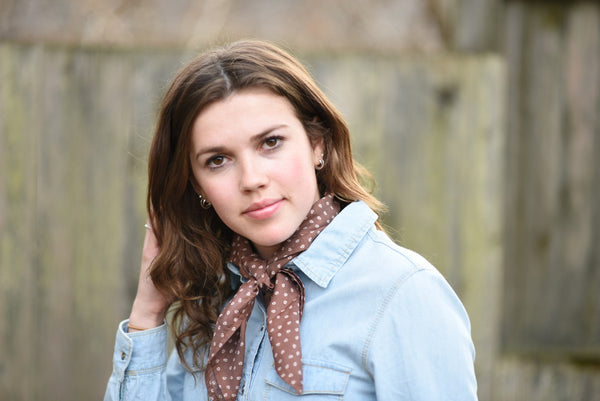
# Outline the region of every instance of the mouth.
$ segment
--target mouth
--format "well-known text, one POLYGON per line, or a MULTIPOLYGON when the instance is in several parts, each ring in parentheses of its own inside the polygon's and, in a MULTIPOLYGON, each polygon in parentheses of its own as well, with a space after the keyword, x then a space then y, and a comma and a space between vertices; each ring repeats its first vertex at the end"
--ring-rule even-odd
POLYGON ((279 208, 283 202, 283 199, 265 199, 260 201, 252 203, 247 209, 242 212, 242 214, 248 217, 255 219, 265 219, 271 217, 279 208))

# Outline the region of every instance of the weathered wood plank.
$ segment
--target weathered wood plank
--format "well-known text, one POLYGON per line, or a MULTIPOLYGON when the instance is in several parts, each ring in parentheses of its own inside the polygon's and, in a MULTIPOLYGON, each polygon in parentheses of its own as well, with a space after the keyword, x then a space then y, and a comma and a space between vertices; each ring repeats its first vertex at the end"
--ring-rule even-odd
POLYGON ((17 50, 12 46, 0 45, 0 72, 1 76, 0 95, 0 347, 2 355, 0 359, 0 388, 4 398, 19 400, 33 399, 40 389, 30 385, 30 379, 25 371, 35 377, 39 375, 37 360, 41 345, 32 339, 32 333, 39 333, 38 284, 36 226, 35 212, 37 195, 36 188, 37 148, 39 121, 31 118, 41 112, 38 101, 40 94, 40 78, 39 63, 43 54, 38 47, 21 48, 17 50), (33 340, 23 343, 23 339, 33 340))
POLYGON ((142 52, 126 53, 56 47, 5 45, 1 47, 2 96, 0 106, 0 245, 0 348, 3 354, 0 372, 0 393, 16 400, 62 399, 69 400, 101 398, 110 369, 110 355, 116 323, 128 314, 137 281, 144 217, 146 155, 158 99, 167 81, 179 65, 182 54, 164 52, 156 56, 142 52))
POLYGON ((495 369, 497 382, 491 399, 495 401, 515 401, 519 400, 536 401, 546 401, 550 400, 563 401, 596 401, 600 392, 600 381, 598 377, 597 369, 593 366, 580 366, 571 364, 567 362, 547 361, 537 361, 525 358, 508 357, 499 359, 495 369))
POLYGON ((119 302, 106 302, 109 298, 118 301, 123 296, 118 285, 124 267, 120 262, 124 240, 120 227, 123 217, 120 206, 123 196, 127 135, 130 125, 127 119, 128 104, 127 78, 123 62, 112 59, 109 55, 54 49, 47 52, 43 61, 43 127, 40 137, 40 157, 37 181, 38 193, 43 194, 37 202, 39 264, 41 280, 40 288, 41 328, 44 337, 53 347, 41 354, 39 363, 44 374, 38 379, 43 388, 51 388, 59 399, 76 399, 101 390, 97 378, 107 369, 98 335, 108 336, 119 302), (90 364, 89 359, 98 360, 99 364, 90 364), (82 380, 71 380, 79 375, 82 380))
POLYGON ((600 64, 600 12, 596 4, 581 3, 571 6, 538 3, 529 5, 512 5, 522 16, 520 29, 522 33, 511 38, 508 54, 513 57, 511 76, 511 97, 518 104, 518 108, 511 108, 509 137, 511 170, 507 214, 506 272, 505 276, 503 338, 506 350, 526 352, 559 354, 571 358, 600 358, 600 337, 598 327, 599 300, 596 294, 600 284, 597 262, 599 231, 598 161, 598 100, 600 64))
POLYGON ((295 48, 326 51, 363 49, 368 51, 393 52, 407 51, 434 52, 444 48, 445 44, 440 34, 440 28, 428 9, 433 5, 454 11, 455 1, 437 0, 428 1, 416 0, 391 1, 387 0, 354 1, 332 0, 323 2, 255 0, 251 2, 236 0, 207 0, 203 1, 173 0, 166 2, 123 2, 119 0, 90 1, 54 0, 51 5, 37 0, 15 0, 0 8, 0 37, 8 40, 95 46, 142 47, 164 48, 203 47, 219 41, 229 41, 241 38, 256 37, 286 43, 295 48))
MULTIPOLYGON (((565 63, 565 103, 568 139, 565 144, 564 189, 562 202, 563 216, 561 223, 564 234, 564 274, 575 280, 576 286, 583 290, 581 295, 563 297, 563 304, 566 312, 582 323, 579 345, 585 348, 593 348, 598 351, 597 356, 600 364, 600 255, 600 121, 598 117, 600 109, 600 9, 589 2, 573 8, 567 19, 565 63)), ((563 335, 572 340, 573 333, 565 330, 563 335)))
POLYGON ((445 3, 450 12, 454 6, 455 21, 451 25, 453 32, 453 44, 452 48, 460 51, 481 52, 497 52, 500 48, 505 8, 505 2, 501 0, 457 0, 450 2, 440 1, 441 5, 445 3))

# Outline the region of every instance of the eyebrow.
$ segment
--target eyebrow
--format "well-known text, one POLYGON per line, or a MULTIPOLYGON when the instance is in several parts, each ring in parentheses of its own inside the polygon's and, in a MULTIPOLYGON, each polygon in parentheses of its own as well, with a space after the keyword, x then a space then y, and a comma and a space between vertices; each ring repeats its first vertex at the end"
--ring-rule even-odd
MULTIPOLYGON (((254 135, 250 138, 250 142, 255 143, 259 142, 274 131, 283 128, 288 127, 288 124, 278 124, 268 128, 258 134, 254 135)), ((195 154, 195 158, 196 160, 201 156, 205 154, 214 153, 221 153, 226 152, 227 148, 223 146, 214 146, 212 147, 202 148, 197 152, 195 154)))

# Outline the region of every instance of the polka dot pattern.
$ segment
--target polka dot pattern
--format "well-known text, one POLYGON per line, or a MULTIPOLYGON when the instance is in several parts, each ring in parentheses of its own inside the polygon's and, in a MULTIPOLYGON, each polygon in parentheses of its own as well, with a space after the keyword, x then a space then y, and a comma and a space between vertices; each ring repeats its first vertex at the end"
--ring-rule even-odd
POLYGON ((244 342, 247 322, 254 306, 255 299, 259 292, 263 294, 267 308, 267 332, 272 348, 277 373, 286 382, 295 389, 298 394, 302 394, 302 372, 300 334, 300 324, 304 303, 304 287, 299 277, 285 265, 300 253, 307 249, 316 236, 329 224, 341 208, 330 193, 316 202, 296 232, 286 240, 269 260, 264 260, 254 253, 248 239, 235 235, 232 245, 231 262, 240 267, 241 276, 248 280, 242 284, 232 299, 218 317, 213 338, 211 342, 205 376, 209 397, 215 400, 235 401, 242 376, 245 350, 244 342))

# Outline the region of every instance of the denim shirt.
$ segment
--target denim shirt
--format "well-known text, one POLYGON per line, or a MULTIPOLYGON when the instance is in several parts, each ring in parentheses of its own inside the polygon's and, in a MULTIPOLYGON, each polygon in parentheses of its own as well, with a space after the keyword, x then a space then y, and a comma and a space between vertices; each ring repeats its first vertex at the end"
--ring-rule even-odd
MULTIPOLYGON (((258 297, 247 326, 245 359, 238 400, 266 400, 281 401, 303 399, 316 401, 341 400, 353 401, 446 400, 476 400, 476 382, 473 365, 475 353, 470 334, 470 324, 463 306, 449 285, 438 271, 420 255, 397 245, 374 226, 376 215, 365 203, 359 201, 348 205, 313 242, 310 247, 286 265, 297 272, 305 287, 305 305, 300 327, 303 370, 303 395, 299 395, 277 375, 266 329, 266 314, 264 305, 258 297)), ((104 400, 208 400, 203 372, 197 372, 196 377, 184 369, 175 351, 167 360, 167 329, 165 325, 141 332, 126 333, 126 320, 118 326, 112 371, 104 400)), ((230 264, 233 280, 242 282, 238 268, 230 264)))

